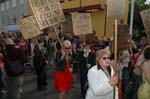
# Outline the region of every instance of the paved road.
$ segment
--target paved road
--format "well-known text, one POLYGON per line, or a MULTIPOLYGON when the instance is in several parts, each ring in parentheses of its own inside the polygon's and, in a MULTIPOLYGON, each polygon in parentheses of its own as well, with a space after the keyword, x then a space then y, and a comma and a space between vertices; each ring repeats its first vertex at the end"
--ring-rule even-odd
MULTIPOLYGON (((48 83, 47 90, 43 91, 40 91, 36 89, 36 77, 34 73, 29 72, 29 71, 24 74, 24 78, 23 91, 22 98, 20 99, 58 99, 58 94, 54 87, 53 82, 54 82, 53 79, 54 77, 53 72, 54 74, 54 70, 53 68, 49 68, 48 71, 48 83)), ((79 92, 75 89, 73 89, 68 93, 67 98, 68 99, 80 99, 80 97, 79 92)), ((2 98, 5 99, 5 98, 6 97, 2 98)))

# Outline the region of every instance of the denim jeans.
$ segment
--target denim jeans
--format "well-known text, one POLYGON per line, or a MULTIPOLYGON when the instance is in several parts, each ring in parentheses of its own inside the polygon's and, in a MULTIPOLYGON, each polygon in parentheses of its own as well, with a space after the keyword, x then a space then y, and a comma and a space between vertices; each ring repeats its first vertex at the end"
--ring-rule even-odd
POLYGON ((129 68, 124 68, 122 72, 123 72, 122 77, 122 89, 123 93, 126 93, 125 87, 126 88, 129 80, 130 72, 129 68))
POLYGON ((129 92, 128 91, 127 99, 137 99, 137 95, 138 89, 142 81, 142 76, 138 75, 134 73, 133 72, 132 78, 133 76, 133 83, 129 92))

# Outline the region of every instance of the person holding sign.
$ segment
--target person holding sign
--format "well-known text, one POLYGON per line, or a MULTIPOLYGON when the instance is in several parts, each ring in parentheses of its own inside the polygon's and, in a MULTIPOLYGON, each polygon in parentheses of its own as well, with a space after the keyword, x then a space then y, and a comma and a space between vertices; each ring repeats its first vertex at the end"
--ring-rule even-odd
MULTIPOLYGON (((86 94, 86 99, 113 99, 113 92, 114 86, 116 86, 118 82, 118 78, 117 75, 115 75, 113 68, 109 65, 111 64, 110 57, 110 53, 107 51, 103 49, 102 49, 96 52, 96 62, 97 64, 91 68, 88 72, 88 83, 89 87, 86 94)), ((115 99, 118 99, 118 88, 114 88, 116 89, 115 95, 115 99)))
POLYGON ((70 61, 71 59, 70 58, 71 42, 69 40, 65 40, 62 45, 61 47, 60 43, 57 43, 56 45, 57 49, 56 56, 56 66, 55 70, 56 70, 54 75, 56 76, 54 77, 55 83, 55 88, 58 90, 59 94, 59 99, 66 99, 66 94, 71 88, 72 80, 72 76, 71 72, 69 68, 70 68, 71 61, 70 61))
POLYGON ((35 46, 34 53, 33 62, 37 77, 37 89, 42 91, 46 90, 47 82, 47 66, 48 62, 47 57, 48 57, 48 53, 47 49, 43 46, 45 44, 43 42, 39 40, 37 45, 35 46))
POLYGON ((138 91, 138 99, 150 99, 150 75, 149 77, 150 73, 149 70, 150 72, 150 65, 149 67, 150 61, 150 46, 146 46, 144 49, 143 55, 144 57, 144 62, 143 60, 141 65, 142 67, 141 66, 142 71, 141 69, 142 73, 141 76, 142 74, 142 79, 143 79, 142 83, 139 88, 138 91))

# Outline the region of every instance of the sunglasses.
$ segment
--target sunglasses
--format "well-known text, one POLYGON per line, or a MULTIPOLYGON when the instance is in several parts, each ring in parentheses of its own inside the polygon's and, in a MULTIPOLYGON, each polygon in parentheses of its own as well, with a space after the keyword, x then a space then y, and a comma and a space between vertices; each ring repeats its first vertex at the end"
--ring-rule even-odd
POLYGON ((103 57, 102 59, 104 60, 109 59, 110 61, 110 57, 103 57))
POLYGON ((69 48, 64 48, 67 49, 71 49, 69 48))

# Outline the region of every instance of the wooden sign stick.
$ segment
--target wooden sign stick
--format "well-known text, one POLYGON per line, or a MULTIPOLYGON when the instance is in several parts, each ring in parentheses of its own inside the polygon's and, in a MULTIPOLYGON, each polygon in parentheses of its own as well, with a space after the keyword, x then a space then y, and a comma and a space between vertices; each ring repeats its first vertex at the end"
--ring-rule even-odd
POLYGON ((56 26, 53 26, 54 30, 56 34, 56 36, 62 48, 63 48, 62 43, 58 35, 58 32, 56 26))
MULTIPOLYGON (((114 65, 115 63, 114 71, 115 69, 115 74, 117 74, 117 19, 115 19, 115 62, 114 65)), ((113 94, 113 99, 115 99, 115 96, 116 92, 115 94, 116 89, 114 85, 113 94)))

